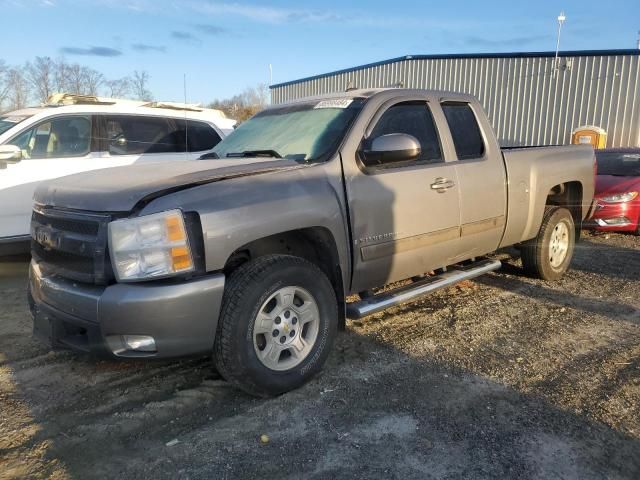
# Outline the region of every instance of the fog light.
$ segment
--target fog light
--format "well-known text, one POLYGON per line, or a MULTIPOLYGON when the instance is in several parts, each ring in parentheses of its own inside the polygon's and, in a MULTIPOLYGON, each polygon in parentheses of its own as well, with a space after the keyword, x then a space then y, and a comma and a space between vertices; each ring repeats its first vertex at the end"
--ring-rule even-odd
POLYGON ((630 223, 629 219, 625 217, 618 217, 614 218, 604 219, 604 222, 608 225, 625 225, 630 223))
POLYGON ((150 336, 134 335, 123 335, 122 338, 124 343, 129 350, 144 352, 156 352, 156 347, 154 338, 150 336))

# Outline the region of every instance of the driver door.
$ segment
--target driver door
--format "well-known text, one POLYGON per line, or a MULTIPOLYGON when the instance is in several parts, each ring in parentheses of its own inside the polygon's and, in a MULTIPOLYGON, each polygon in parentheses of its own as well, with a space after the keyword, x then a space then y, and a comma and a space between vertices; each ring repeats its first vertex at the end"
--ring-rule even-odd
POLYGON ((374 125, 362 146, 383 134, 400 133, 412 135, 421 145, 421 156, 409 163, 376 167, 365 167, 359 158, 344 160, 357 162, 361 171, 346 182, 354 241, 354 263, 352 291, 360 291, 428 272, 451 263, 459 250, 459 232, 460 228, 458 182, 454 162, 447 162, 431 108, 426 100, 398 102, 387 107, 373 118, 374 125))

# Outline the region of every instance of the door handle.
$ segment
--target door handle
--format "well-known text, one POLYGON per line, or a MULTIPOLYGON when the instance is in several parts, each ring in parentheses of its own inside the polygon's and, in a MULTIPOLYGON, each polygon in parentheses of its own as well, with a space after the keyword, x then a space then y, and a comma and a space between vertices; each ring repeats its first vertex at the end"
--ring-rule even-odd
POLYGON ((430 186, 432 190, 436 190, 439 193, 443 193, 447 190, 455 186, 455 182, 452 181, 443 177, 437 177, 434 181, 430 186))

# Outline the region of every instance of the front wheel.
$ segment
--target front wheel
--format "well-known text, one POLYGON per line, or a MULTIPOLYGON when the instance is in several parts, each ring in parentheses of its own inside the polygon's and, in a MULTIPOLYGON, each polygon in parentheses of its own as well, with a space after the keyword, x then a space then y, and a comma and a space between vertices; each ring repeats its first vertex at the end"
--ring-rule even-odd
POLYGON ((575 246, 576 231, 574 221, 570 211, 566 208, 554 207, 546 211, 538 234, 535 238, 523 243, 521 249, 521 257, 524 269, 527 274, 546 280, 556 280, 562 277, 569 267, 571 262, 575 246))
POLYGON ((255 259, 241 266, 230 275, 225 290, 214 350, 216 367, 225 379, 246 392, 258 396, 273 396, 299 387, 320 371, 328 355, 337 332, 338 310, 336 295, 327 277, 317 266, 301 258, 283 255, 271 255, 255 259))

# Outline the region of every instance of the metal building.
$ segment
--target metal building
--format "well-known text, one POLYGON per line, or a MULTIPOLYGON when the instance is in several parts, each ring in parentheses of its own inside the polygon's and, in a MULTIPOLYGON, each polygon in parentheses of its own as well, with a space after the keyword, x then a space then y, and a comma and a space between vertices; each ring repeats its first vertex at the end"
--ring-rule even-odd
POLYGON ((607 130, 607 147, 640 146, 640 50, 561 51, 556 64, 555 52, 543 52, 500 54, 419 55, 401 57, 278 84, 271 86, 272 103, 276 104, 303 97, 344 90, 350 87, 363 88, 397 86, 458 91, 472 94, 479 98, 491 119, 500 143, 505 146, 563 144, 570 143, 573 129, 586 125, 594 125, 607 130))

